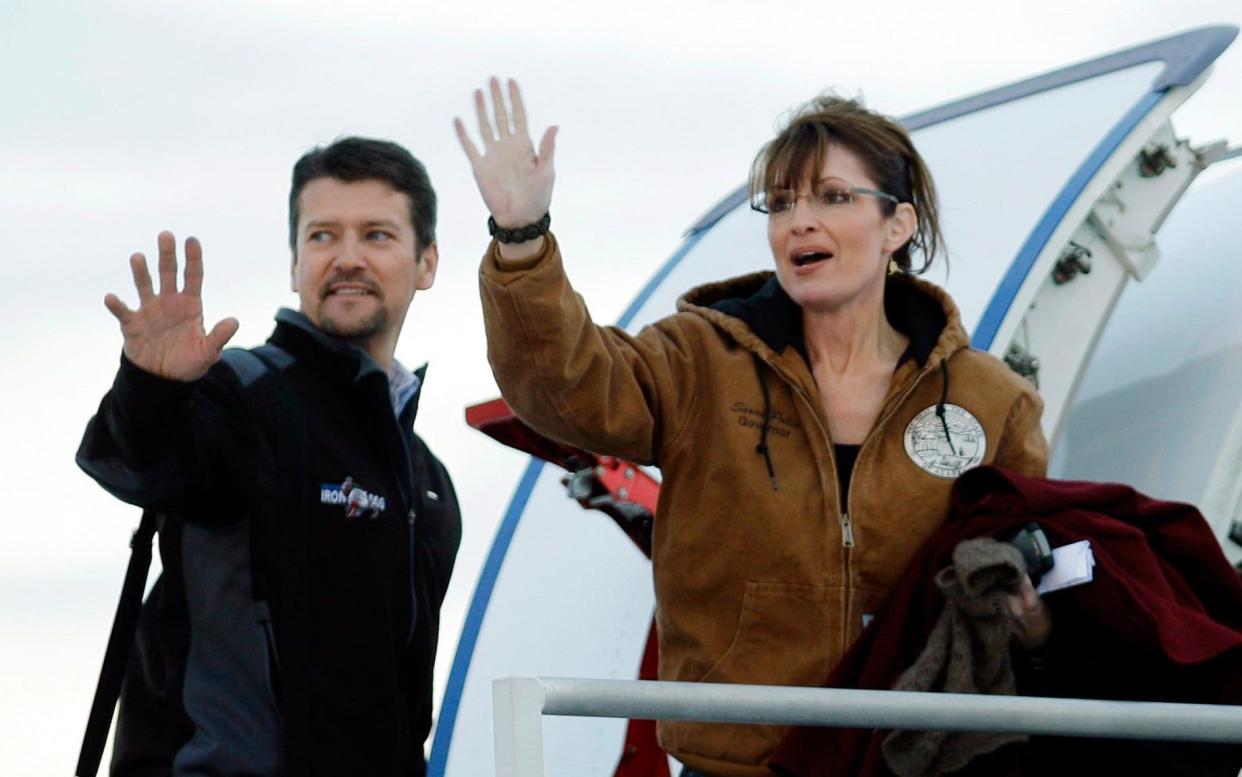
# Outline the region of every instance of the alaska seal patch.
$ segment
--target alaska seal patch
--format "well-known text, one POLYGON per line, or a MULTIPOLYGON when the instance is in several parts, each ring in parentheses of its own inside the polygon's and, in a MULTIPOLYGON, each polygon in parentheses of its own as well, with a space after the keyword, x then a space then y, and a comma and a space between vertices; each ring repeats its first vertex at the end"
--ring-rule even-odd
POLYGON ((976 417, 964 408, 953 404, 945 404, 944 423, 936 413, 936 405, 931 406, 920 412, 911 421, 904 432, 904 444, 906 452, 914 463, 929 474, 946 479, 956 478, 967 470, 979 465, 986 454, 987 444, 985 431, 976 417), (945 434, 946 423, 949 431, 949 439, 945 434))

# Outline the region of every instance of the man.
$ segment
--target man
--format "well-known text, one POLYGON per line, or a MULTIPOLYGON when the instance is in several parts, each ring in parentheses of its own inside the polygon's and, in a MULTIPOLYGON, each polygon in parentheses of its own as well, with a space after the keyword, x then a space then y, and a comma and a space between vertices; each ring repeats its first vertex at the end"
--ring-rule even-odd
POLYGON ((124 338, 121 367, 78 451, 78 464, 116 497, 161 514, 161 551, 166 573, 146 608, 122 696, 113 774, 241 775, 308 774, 423 775, 423 746, 430 727, 432 673, 441 607, 462 529, 455 494, 446 471, 412 429, 424 372, 409 373, 393 356, 414 293, 431 288, 437 266, 434 193, 422 165, 396 143, 348 137, 307 153, 294 166, 290 201, 291 284, 301 311, 282 309, 268 344, 252 351, 222 350, 239 325, 227 318, 205 333, 201 307, 202 249, 193 237, 185 242, 184 285, 178 291, 176 244, 168 232, 159 234, 158 292, 141 253, 130 258, 139 304, 135 311, 109 293, 104 304, 120 323, 124 338))

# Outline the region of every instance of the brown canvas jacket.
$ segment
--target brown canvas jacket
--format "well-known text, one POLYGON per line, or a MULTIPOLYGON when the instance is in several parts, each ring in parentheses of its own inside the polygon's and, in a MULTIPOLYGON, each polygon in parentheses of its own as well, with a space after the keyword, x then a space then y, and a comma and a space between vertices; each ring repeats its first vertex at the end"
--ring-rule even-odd
MULTIPOLYGON (((839 497, 833 447, 819 392, 802 351, 796 307, 789 322, 738 318, 772 275, 761 273, 700 287, 678 301, 678 312, 632 334, 616 328, 595 326, 564 273, 557 243, 549 235, 546 250, 519 269, 500 269, 492 246, 482 264, 480 280, 490 362, 504 397, 523 420, 542 433, 575 446, 660 467, 663 477, 653 537, 653 564, 662 680, 820 686, 926 539, 943 523, 956 470, 978 462, 1043 476, 1048 449, 1039 424, 1042 403, 1031 385, 990 355, 973 349, 947 293, 921 280, 901 278, 908 298, 937 312, 939 331, 927 342, 927 353, 900 363, 876 425, 860 448, 845 505, 839 497), (795 342, 780 343, 782 329, 796 332, 795 342), (948 425, 955 448, 945 448, 944 426, 948 425), (760 445, 765 425, 767 456, 760 445), (935 413, 943 400, 945 421, 935 413)), ((722 777, 771 775, 765 764, 784 733, 784 727, 660 722, 660 743, 689 767, 722 777)))

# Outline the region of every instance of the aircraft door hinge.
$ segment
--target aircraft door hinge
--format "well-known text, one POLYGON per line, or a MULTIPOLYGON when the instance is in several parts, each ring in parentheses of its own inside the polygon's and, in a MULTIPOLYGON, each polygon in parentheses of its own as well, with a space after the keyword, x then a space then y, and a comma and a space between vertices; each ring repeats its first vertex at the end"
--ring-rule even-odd
POLYGON ((1092 265, 1091 261, 1092 253, 1090 249, 1074 241, 1070 241, 1057 260, 1052 275, 1055 284, 1062 285, 1072 280, 1080 274, 1090 274, 1092 265))
POLYGON ((1012 370, 1030 381, 1038 388, 1040 363, 1039 358, 1031 353, 1016 342, 1012 342, 1009 347, 1004 357, 1004 361, 1012 370))
POLYGON ((1149 178, 1158 176, 1168 169, 1177 167, 1176 161, 1170 153, 1170 149, 1168 145, 1157 143, 1146 147, 1139 153, 1139 176, 1149 178))

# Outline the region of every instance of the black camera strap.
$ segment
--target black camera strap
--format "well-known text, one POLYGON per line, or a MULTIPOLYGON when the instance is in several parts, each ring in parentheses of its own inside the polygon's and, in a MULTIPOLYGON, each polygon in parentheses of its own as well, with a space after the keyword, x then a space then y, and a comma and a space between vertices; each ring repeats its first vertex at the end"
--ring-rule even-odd
POLYGON ((156 530, 156 514, 144 510, 139 525, 130 539, 131 554, 106 650, 75 772, 76 777, 93 777, 97 774, 130 657, 152 556, 152 543, 156 530))

